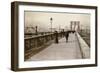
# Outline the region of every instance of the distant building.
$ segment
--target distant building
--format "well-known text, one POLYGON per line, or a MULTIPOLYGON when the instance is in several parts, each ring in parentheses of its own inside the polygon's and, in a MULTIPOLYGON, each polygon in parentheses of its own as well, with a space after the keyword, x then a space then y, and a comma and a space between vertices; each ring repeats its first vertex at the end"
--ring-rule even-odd
POLYGON ((35 33, 35 28, 33 27, 25 27, 24 30, 25 33, 35 33))

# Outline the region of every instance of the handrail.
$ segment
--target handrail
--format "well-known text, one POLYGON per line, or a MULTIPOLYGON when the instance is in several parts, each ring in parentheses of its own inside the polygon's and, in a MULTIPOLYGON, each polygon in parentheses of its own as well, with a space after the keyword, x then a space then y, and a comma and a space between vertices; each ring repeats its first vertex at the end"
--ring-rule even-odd
MULTIPOLYGON (((25 37, 24 39, 25 53, 25 59, 27 59, 32 55, 33 55, 40 50, 42 50, 41 46, 42 47, 45 46, 53 42, 50 42, 55 39, 55 33, 49 33, 51 34, 38 35, 37 35, 30 37, 25 37)), ((61 33, 58 33, 58 37, 61 37, 61 33)))
POLYGON ((90 58, 90 49, 86 42, 84 40, 79 34, 80 33, 76 33, 78 40, 80 48, 83 58, 86 58, 84 59, 89 58, 90 58))

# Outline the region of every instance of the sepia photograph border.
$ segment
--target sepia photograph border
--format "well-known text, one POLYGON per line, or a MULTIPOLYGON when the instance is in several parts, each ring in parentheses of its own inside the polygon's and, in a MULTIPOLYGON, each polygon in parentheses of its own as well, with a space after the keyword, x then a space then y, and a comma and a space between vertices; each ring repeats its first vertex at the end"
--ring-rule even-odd
POLYGON ((80 5, 76 5, 62 4, 56 4, 46 3, 42 3, 28 2, 24 2, 14 1, 16 2, 12 2, 11 5, 11 70, 16 71, 21 71, 36 70, 41 70, 54 69, 69 68, 75 68, 86 67, 90 67, 97 66, 97 7, 95 6, 90 6, 80 5), (33 5, 38 6, 42 6, 46 7, 44 6, 52 7, 67 8, 74 8, 87 9, 92 10, 90 9, 95 10, 95 36, 94 34, 95 38, 95 64, 91 64, 77 65, 67 65, 57 66, 43 67, 36 67, 30 68, 32 67, 28 68, 30 67, 24 68, 19 68, 19 55, 18 57, 19 53, 19 26, 20 28, 19 21, 19 12, 18 14, 19 10, 19 7, 20 5, 35 6, 33 5))

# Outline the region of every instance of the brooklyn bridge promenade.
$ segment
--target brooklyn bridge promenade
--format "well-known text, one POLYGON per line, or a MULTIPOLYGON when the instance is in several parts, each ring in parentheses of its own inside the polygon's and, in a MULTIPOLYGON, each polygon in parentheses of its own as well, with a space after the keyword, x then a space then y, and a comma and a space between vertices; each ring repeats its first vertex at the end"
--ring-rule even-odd
POLYGON ((44 49, 40 51, 34 55, 27 59, 27 61, 33 61, 48 60, 63 60, 72 59, 76 59, 89 58, 90 56, 90 49, 83 39, 82 39, 78 33, 70 33, 69 36, 68 41, 67 43, 65 37, 59 39, 59 43, 58 44, 53 41, 52 44, 51 44, 47 47, 44 49))

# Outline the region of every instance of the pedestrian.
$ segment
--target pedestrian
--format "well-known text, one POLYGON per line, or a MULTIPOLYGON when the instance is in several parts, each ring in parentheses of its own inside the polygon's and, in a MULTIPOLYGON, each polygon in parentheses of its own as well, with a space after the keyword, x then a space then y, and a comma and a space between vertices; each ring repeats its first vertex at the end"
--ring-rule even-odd
POLYGON ((75 32, 73 29, 72 33, 74 34, 75 32))
POLYGON ((59 32, 55 31, 55 43, 59 44, 57 43, 59 43, 58 40, 58 33, 59 32))
POLYGON ((69 32, 70 31, 66 31, 65 34, 66 42, 68 42, 69 32))

